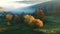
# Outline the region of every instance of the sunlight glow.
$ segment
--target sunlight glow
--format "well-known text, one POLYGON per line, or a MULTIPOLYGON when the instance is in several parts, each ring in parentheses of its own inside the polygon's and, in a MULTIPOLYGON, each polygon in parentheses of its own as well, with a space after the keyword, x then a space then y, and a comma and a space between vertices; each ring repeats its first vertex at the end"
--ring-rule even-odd
MULTIPOLYGON (((0 7, 5 7, 5 8, 19 8, 19 7, 26 7, 26 6, 30 6, 34 4, 26 4, 26 3, 14 3, 15 1, 25 1, 25 0, 0 0, 0 7)), ((36 1, 39 1, 39 0, 36 0, 36 1)), ((41 0, 41 1, 44 1, 44 0, 41 0)), ((48 1, 48 0, 45 0, 48 1)), ((27 1, 27 0, 26 0, 27 1)), ((30 0, 29 0, 30 1, 30 0)), ((31 0, 32 1, 32 0, 31 0)))

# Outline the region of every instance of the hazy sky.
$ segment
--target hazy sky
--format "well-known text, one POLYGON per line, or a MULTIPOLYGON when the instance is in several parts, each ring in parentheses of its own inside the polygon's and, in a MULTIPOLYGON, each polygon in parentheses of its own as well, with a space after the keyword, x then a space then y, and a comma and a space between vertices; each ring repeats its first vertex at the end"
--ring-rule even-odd
POLYGON ((0 0, 0 7, 12 8, 16 8, 29 6, 34 5, 34 4, 44 2, 49 1, 51 0, 0 0), (26 1, 30 1, 31 2, 26 2, 26 1), (25 1, 25 2, 24 3, 24 1, 25 1))

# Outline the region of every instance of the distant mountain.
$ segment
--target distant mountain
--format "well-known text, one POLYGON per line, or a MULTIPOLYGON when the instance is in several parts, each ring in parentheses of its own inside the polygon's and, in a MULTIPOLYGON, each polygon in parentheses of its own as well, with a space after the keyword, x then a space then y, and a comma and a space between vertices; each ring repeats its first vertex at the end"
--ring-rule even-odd
POLYGON ((11 12, 16 13, 20 13, 19 14, 23 12, 26 13, 34 13, 36 9, 40 7, 38 4, 38 6, 32 5, 34 6, 31 6, 20 8, 12 10, 11 12), (15 12, 13 12, 13 11, 14 11, 15 12))
POLYGON ((47 12, 49 14, 53 14, 51 15, 56 14, 58 13, 59 15, 60 11, 60 1, 51 1, 47 2, 41 4, 37 4, 40 5, 40 8, 44 9, 45 14, 47 12))
POLYGON ((15 11, 12 13, 17 13, 21 14, 23 12, 27 13, 31 13, 35 12, 35 10, 40 8, 43 9, 45 14, 47 15, 49 13, 54 13, 58 11, 59 14, 60 12, 59 13, 60 9, 60 1, 50 1, 48 2, 40 3, 32 6, 20 8, 13 10, 11 11, 15 11))

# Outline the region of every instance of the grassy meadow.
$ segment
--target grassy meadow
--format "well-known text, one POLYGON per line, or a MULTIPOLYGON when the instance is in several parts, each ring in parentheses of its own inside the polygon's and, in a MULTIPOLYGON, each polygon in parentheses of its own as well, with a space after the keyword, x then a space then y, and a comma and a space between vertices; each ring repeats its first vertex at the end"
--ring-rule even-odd
POLYGON ((44 23, 44 27, 42 28, 35 28, 31 27, 24 23, 18 24, 14 24, 10 26, 9 27, 6 23, 8 22, 6 20, 0 21, 1 22, 0 27, 0 34, 60 34, 60 21, 59 17, 53 16, 47 16, 47 19, 48 21, 44 23), (4 24, 3 25, 3 23, 4 23, 4 24))

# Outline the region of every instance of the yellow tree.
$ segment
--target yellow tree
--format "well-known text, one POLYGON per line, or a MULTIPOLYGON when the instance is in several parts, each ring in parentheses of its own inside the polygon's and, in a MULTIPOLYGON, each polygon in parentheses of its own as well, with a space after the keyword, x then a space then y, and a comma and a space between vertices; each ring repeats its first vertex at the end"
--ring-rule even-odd
POLYGON ((7 21, 7 25, 12 25, 10 23, 11 19, 12 21, 13 15, 9 14, 6 14, 6 18, 8 22, 7 21))
POLYGON ((37 18, 42 19, 40 20, 45 20, 46 18, 46 17, 42 9, 37 9, 35 13, 37 18))
POLYGON ((43 27, 43 21, 42 21, 39 19, 35 19, 33 16, 29 15, 24 15, 23 18, 24 16, 24 21, 29 25, 33 27, 43 27))

